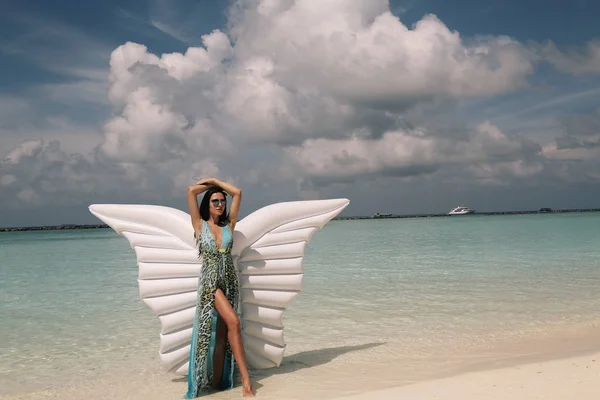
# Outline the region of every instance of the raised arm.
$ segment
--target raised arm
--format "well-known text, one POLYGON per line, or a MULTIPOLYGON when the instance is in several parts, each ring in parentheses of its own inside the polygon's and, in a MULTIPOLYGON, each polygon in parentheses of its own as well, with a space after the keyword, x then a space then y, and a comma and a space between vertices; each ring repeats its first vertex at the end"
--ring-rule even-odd
POLYGON ((195 184, 190 186, 189 185, 187 197, 188 205, 189 210, 193 227, 196 234, 197 235, 201 228, 202 219, 201 219, 197 197, 197 195, 207 190, 210 186, 200 181, 195 184))
POLYGON ((231 204, 229 211, 229 218, 231 230, 233 231, 237 222, 240 205, 241 203, 242 193, 241 189, 229 183, 221 181, 215 178, 208 178, 210 179, 199 181, 201 182, 220 187, 233 198, 231 204))

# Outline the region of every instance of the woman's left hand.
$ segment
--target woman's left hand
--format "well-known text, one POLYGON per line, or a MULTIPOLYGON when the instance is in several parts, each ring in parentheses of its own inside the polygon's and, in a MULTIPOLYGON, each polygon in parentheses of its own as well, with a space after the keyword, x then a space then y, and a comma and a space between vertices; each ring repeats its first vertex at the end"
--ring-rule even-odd
POLYGON ((203 185, 207 186, 215 184, 214 183, 214 178, 205 178, 200 180, 195 184, 199 185, 203 185))

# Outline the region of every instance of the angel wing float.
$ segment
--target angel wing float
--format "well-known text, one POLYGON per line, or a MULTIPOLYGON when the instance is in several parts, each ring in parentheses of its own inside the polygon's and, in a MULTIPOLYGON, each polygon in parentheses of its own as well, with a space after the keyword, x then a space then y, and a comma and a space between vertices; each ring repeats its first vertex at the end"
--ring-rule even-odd
MULTIPOLYGON (((346 198, 329 200, 301 201, 278 203, 261 208, 238 222, 233 235, 234 245, 232 252, 234 262, 240 274, 241 298, 241 316, 247 361, 253 368, 262 369, 279 366, 285 350, 282 319, 284 312, 302 289, 303 270, 302 265, 305 247, 313 234, 343 210, 350 203, 346 198)), ((187 375, 198 280, 202 265, 198 258, 190 215, 177 209, 162 206, 146 205, 94 204, 89 207, 90 212, 126 238, 136 253, 139 274, 138 278, 140 297, 159 318, 161 325, 159 356, 170 372, 187 375)))

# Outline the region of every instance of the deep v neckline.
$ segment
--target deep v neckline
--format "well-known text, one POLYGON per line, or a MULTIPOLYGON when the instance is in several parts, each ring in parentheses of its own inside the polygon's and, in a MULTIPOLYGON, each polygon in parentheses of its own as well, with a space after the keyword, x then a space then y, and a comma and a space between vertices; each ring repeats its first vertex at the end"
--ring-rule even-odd
POLYGON ((223 237, 223 227, 219 227, 221 230, 221 243, 219 247, 217 244, 217 242, 215 237, 208 222, 206 222, 207 227, 210 235, 216 248, 219 249, 223 248, 222 247, 223 237))

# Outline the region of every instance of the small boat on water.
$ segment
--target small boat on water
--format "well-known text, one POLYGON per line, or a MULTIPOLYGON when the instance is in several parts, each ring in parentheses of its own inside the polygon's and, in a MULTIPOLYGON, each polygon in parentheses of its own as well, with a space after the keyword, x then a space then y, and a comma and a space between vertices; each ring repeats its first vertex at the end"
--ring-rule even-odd
POLYGON ((467 207, 461 206, 457 207, 456 207, 449 212, 448 215, 463 215, 472 214, 476 211, 467 207))

